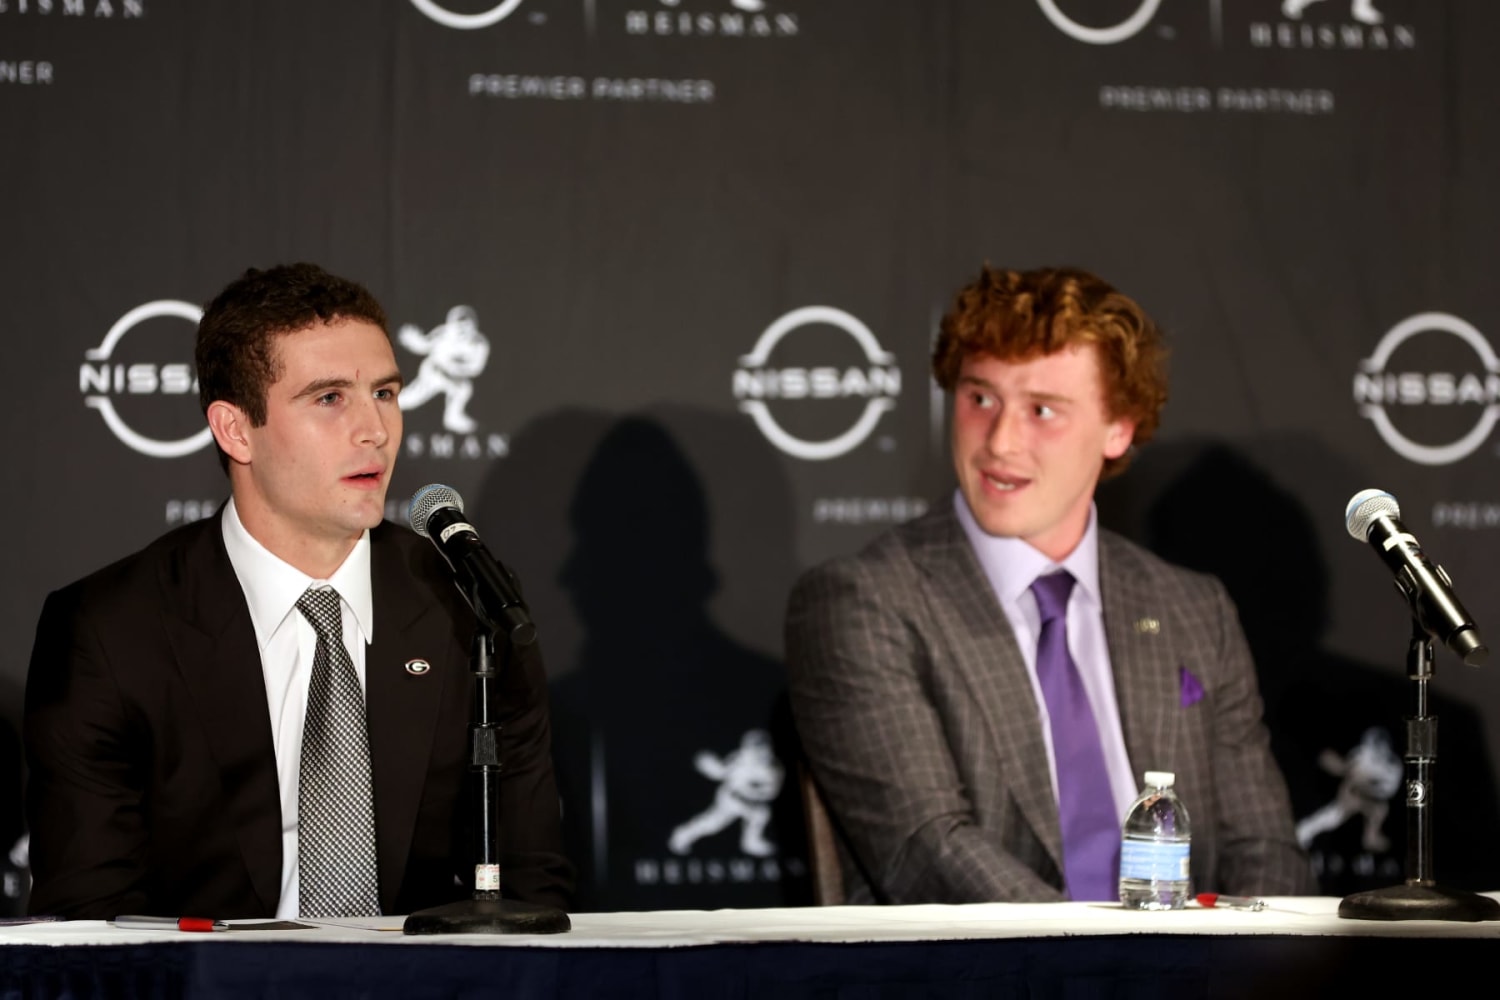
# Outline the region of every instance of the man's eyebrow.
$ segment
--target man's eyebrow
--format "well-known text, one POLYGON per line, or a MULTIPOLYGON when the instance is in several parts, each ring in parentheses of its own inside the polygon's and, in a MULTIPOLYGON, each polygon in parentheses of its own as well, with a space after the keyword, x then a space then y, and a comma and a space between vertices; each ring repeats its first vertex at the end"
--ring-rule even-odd
POLYGON ((349 378, 331 377, 315 380, 309 383, 300 391, 293 396, 294 400, 319 395, 334 389, 347 389, 354 384, 349 378))
MULTIPOLYGON (((1064 403, 1071 402, 1077 397, 1069 394, 1030 390, 1026 390, 1022 393, 1028 400, 1052 403, 1064 403)), ((997 387, 993 383, 972 375, 963 375, 958 380, 958 385, 977 387, 992 391, 997 391, 997 387)))
MULTIPOLYGON (((323 394, 334 389, 347 390, 355 385, 354 381, 346 377, 331 377, 315 380, 307 384, 302 390, 295 394, 294 399, 300 399, 323 394)), ((373 380, 371 384, 377 387, 404 386, 404 379, 399 370, 389 373, 382 378, 373 380)))
POLYGON ((1075 399, 1074 395, 1058 393, 1040 392, 1033 391, 1026 393, 1028 399, 1035 401, 1051 403, 1066 403, 1071 402, 1075 399))

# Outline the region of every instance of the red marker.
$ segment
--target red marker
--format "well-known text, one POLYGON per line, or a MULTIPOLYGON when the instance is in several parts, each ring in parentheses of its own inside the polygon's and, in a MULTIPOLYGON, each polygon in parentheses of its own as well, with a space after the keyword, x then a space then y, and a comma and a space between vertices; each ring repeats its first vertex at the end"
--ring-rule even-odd
POLYGON ((1266 900, 1253 897, 1232 896, 1214 893, 1200 893, 1195 898, 1199 905, 1206 908, 1225 908, 1252 911, 1259 911, 1267 907, 1266 900))
POLYGON ((116 927, 128 929, 167 930, 175 930, 189 932, 207 932, 227 930, 229 925, 224 921, 219 921, 207 918, 185 917, 180 918, 143 915, 117 916, 113 922, 116 927))

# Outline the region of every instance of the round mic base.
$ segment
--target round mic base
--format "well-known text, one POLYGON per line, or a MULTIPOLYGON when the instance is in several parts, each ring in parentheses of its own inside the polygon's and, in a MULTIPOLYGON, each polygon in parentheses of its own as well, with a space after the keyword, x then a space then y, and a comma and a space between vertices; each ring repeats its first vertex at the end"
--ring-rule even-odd
POLYGON ((407 917, 403 925, 403 933, 408 935, 455 934, 546 934, 567 932, 572 926, 566 913, 558 908, 521 901, 500 899, 470 899, 414 912, 407 917))
POLYGON ((1418 920, 1477 921, 1500 920, 1500 903, 1489 897, 1470 892, 1414 883, 1405 884, 1352 894, 1341 901, 1337 915, 1342 918, 1373 920, 1418 920))

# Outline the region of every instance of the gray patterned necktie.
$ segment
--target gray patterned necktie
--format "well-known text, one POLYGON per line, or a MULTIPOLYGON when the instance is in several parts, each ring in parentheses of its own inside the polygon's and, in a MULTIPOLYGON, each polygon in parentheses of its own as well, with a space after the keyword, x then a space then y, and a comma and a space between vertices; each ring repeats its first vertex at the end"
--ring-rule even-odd
POLYGON ((370 754, 363 692, 343 640, 340 596, 333 588, 311 588, 304 593, 295 605, 316 631, 316 644, 303 731, 298 800, 299 914, 308 918, 379 915, 377 863, 370 754))

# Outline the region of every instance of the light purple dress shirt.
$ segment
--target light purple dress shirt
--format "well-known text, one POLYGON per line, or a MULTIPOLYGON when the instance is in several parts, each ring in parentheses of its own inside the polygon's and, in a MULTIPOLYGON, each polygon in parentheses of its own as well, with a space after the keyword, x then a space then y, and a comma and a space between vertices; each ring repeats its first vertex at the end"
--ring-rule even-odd
POLYGON ((1077 580, 1068 604, 1067 623, 1068 648, 1079 669, 1098 726, 1116 812, 1121 821, 1139 790, 1125 747, 1104 625, 1098 561, 1097 512, 1092 506, 1085 533, 1077 548, 1060 562, 1055 562, 1022 539, 991 536, 979 526, 960 491, 955 491, 953 507, 1013 633, 1028 671, 1046 749, 1053 796, 1057 798, 1057 778, 1048 711, 1036 672, 1036 654, 1041 622, 1031 584, 1037 577, 1063 567, 1077 580))

